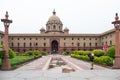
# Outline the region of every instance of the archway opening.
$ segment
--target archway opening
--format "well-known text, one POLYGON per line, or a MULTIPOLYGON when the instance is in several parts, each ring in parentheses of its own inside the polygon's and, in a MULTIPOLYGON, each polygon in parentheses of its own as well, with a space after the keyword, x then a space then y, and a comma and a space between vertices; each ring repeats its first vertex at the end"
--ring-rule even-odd
POLYGON ((58 43, 55 39, 53 42, 52 40, 51 47, 51 52, 53 53, 57 53, 58 51, 58 43))

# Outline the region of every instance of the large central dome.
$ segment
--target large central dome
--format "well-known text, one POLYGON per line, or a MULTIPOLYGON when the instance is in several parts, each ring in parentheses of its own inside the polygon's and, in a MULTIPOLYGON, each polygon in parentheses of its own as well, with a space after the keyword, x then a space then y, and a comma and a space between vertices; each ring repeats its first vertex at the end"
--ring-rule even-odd
POLYGON ((59 17, 55 15, 57 14, 56 13, 54 9, 53 14, 48 20, 46 24, 46 30, 42 27, 40 30, 43 35, 44 33, 47 34, 65 34, 63 33, 67 34, 66 33, 68 34, 69 33, 69 29, 67 28, 66 27, 63 31, 63 25, 59 17))
POLYGON ((45 25, 50 24, 58 23, 56 24, 62 24, 62 23, 59 17, 55 15, 57 14, 56 13, 54 9, 53 14, 48 20, 47 24, 45 25))

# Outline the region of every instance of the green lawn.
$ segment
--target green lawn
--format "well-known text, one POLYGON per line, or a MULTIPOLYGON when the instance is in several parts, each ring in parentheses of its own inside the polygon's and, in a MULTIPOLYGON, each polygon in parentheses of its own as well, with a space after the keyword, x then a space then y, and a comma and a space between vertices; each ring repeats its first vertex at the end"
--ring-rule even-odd
MULTIPOLYGON (((35 58, 32 56, 15 56, 15 58, 11 59, 10 58, 10 62, 12 66, 12 68, 16 68, 18 65, 31 60, 35 58)), ((0 67, 2 63, 1 62, 1 58, 0 61, 0 67)))

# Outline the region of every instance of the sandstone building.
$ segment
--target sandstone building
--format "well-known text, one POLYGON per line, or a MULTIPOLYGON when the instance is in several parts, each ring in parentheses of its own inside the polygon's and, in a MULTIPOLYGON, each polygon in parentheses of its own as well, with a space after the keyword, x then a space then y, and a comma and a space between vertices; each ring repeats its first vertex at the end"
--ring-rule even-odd
MULTIPOLYGON (((43 28, 43 26, 40 30, 40 33, 36 34, 9 34, 9 44, 10 48, 11 48, 16 51, 22 53, 28 50, 33 50, 35 49, 41 51, 46 51, 50 53, 53 51, 60 53, 61 53, 66 50, 70 52, 74 50, 89 50, 98 49, 102 49, 104 45, 106 45, 110 46, 115 45, 115 29, 110 30, 100 34, 73 34, 69 33, 69 29, 67 27, 63 29, 63 24, 59 17, 57 16, 55 11, 53 11, 53 15, 49 18, 46 24, 46 28, 43 28)), ((3 44, 4 38, 4 32, 0 31, 0 44, 3 44)))

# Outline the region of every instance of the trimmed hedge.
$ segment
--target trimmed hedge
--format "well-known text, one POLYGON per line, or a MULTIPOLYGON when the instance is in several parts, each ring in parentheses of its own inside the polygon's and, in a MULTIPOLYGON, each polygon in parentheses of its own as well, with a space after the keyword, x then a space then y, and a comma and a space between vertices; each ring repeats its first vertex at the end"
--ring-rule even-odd
POLYGON ((100 64, 110 66, 114 65, 113 64, 113 59, 111 57, 107 56, 103 56, 99 57, 95 57, 94 62, 100 64))
POLYGON ((42 55, 39 50, 30 51, 32 50, 26 52, 22 55, 29 56, 34 56, 34 58, 41 57, 42 55))
MULTIPOLYGON (((105 55, 105 51, 101 50, 95 50, 91 51, 93 52, 95 56, 94 57, 94 62, 100 64, 110 66, 114 65, 113 64, 113 58, 112 58, 108 56, 103 56, 105 55)), ((71 55, 71 57, 84 60, 87 61, 91 60, 90 59, 88 55, 92 52, 88 51, 85 51, 79 50, 81 51, 73 51, 71 55)))
POLYGON ((85 55, 81 55, 71 54, 71 57, 84 60, 87 61, 89 61, 89 57, 87 55, 83 56, 85 55))
POLYGON ((91 51, 93 52, 95 56, 99 57, 105 55, 105 51, 103 50, 97 49, 99 50, 95 50, 91 51))

